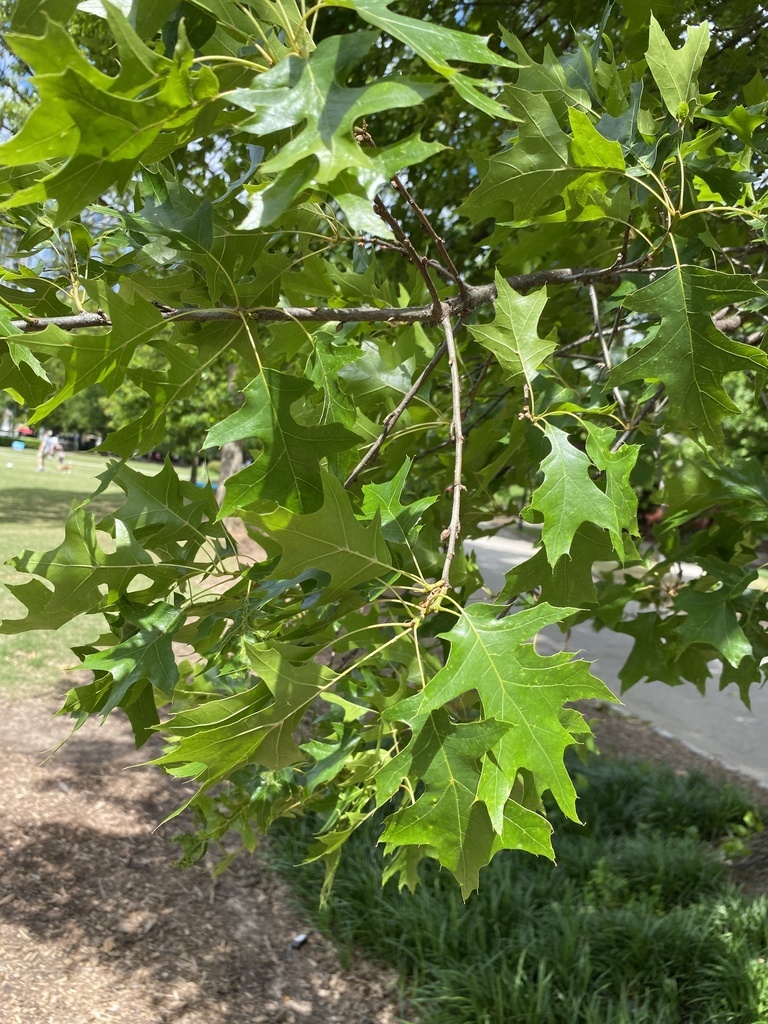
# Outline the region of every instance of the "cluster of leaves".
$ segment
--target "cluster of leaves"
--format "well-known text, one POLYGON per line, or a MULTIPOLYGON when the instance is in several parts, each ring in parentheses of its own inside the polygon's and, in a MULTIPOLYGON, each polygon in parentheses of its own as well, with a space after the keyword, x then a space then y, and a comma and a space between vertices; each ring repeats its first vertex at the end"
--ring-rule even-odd
POLYGON ((116 513, 97 521, 85 506, 73 509, 60 547, 13 560, 31 579, 14 587, 27 617, 3 623, 4 632, 55 627, 86 613, 106 621, 99 643, 76 651, 94 681, 70 692, 63 710, 78 722, 123 708, 140 745, 154 729, 168 740, 158 764, 195 784, 200 831, 185 841, 188 860, 233 828, 249 848, 275 818, 312 809, 324 816, 315 851, 332 873, 346 838, 382 807, 390 874, 413 886, 420 859, 434 856, 471 893, 482 867, 502 848, 553 856, 543 793, 576 820, 575 794, 562 754, 590 733, 573 700, 613 697, 582 660, 537 654, 532 641, 543 626, 587 620, 636 638, 622 683, 648 678, 704 685, 719 661, 721 684, 736 682, 746 700, 765 656, 765 596, 754 564, 766 517, 768 484, 759 463, 724 461, 723 421, 739 411, 725 384, 737 373, 761 392, 765 374, 761 152, 768 86, 758 75, 743 81, 743 103, 699 91, 711 34, 707 22, 666 32, 651 18, 638 51, 637 12, 629 11, 631 48, 617 56, 609 23, 575 37, 561 57, 502 26, 494 41, 471 28, 397 14, 385 0, 100 2, 98 46, 71 32, 76 0, 41 0, 16 5, 7 44, 31 71, 35 101, 21 129, 0 147, 0 206, 9 246, 0 284, 0 385, 41 419, 94 383, 111 395, 128 381, 144 404, 104 441, 120 457, 154 448, 212 367, 231 362, 243 382, 239 404, 221 410, 204 446, 246 445, 253 461, 228 480, 220 508, 211 492, 180 482, 171 466, 149 479, 116 461, 102 477, 126 495, 116 513), (520 513, 541 543, 490 601, 475 601, 483 581, 459 540, 492 531, 520 513), (224 524, 241 517, 263 555, 255 560, 234 545, 224 524), (642 537, 648 501, 666 510, 653 552, 642 537), (699 457, 672 468, 676 436, 691 437, 699 457), (696 561, 703 574, 687 584, 675 566, 696 561), (178 666, 173 644, 195 652, 178 666))

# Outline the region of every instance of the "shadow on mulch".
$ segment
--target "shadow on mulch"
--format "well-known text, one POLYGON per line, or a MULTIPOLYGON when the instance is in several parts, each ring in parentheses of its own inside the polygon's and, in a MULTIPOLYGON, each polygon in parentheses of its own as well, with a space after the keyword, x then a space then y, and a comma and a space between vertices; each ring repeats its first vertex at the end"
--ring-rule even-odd
MULTIPOLYGON (((257 920, 247 920, 243 898, 229 879, 223 886, 214 905, 211 879, 202 871, 182 874, 170 871, 168 842, 149 836, 145 842, 80 825, 45 822, 27 830, 6 864, 3 887, 18 896, 0 907, 0 918, 24 929, 41 943, 62 946, 71 965, 95 960, 104 963, 126 983, 137 982, 148 991, 165 994, 176 989, 185 993, 183 1010, 204 1009, 215 1012, 215 1020, 225 1024, 242 1024, 245 1006, 261 1003, 274 974, 271 954, 266 963, 258 948, 268 952, 269 936, 256 936, 257 920), (229 1009, 221 1006, 235 997, 238 1005, 229 1009)), ((266 896, 270 881, 260 876, 251 880, 266 896)), ((274 935, 271 940, 279 947, 283 938, 274 935)))

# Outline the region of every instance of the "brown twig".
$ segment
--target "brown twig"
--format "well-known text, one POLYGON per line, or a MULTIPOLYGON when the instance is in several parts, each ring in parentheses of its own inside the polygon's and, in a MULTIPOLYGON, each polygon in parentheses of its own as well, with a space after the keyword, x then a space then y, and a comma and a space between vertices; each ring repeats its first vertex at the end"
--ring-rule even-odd
POLYGON ((442 266, 447 270, 459 289, 462 298, 466 300, 467 294, 466 286, 463 279, 447 249, 445 240, 438 233, 427 216, 399 177, 395 175, 391 181, 392 185, 405 200, 412 210, 428 235, 432 239, 443 262, 442 266))
MULTIPOLYGON (((428 323, 434 320, 435 307, 431 304, 426 306, 376 308, 371 306, 353 307, 260 307, 249 309, 229 307, 186 309, 164 309, 160 313, 165 321, 198 323, 247 320, 263 322, 314 322, 323 323, 382 322, 406 324, 428 323)), ((617 278, 622 272, 637 271, 633 264, 622 267, 573 269, 558 268, 509 277, 506 281, 519 292, 547 284, 568 284, 589 281, 606 281, 617 278)), ((50 325, 66 330, 112 327, 112 321, 101 312, 84 312, 71 315, 12 320, 11 324, 18 330, 25 333, 41 331, 50 325)), ((471 311, 483 305, 493 303, 497 297, 495 284, 466 285, 466 300, 456 297, 445 301, 454 315, 463 309, 471 311)))
POLYGON ((590 333, 560 347, 553 352, 551 356, 564 357, 577 348, 587 343, 593 339, 595 335, 594 328, 590 333))
POLYGON ((424 281, 433 303, 433 316, 436 323, 440 317, 441 301, 427 267, 425 258, 419 254, 397 220, 391 213, 378 195, 374 200, 373 207, 375 212, 390 228, 403 249, 407 257, 417 270, 424 281))
POLYGON ((630 237, 632 230, 632 214, 630 212, 626 225, 622 241, 622 245, 619 253, 615 261, 617 265, 623 265, 626 261, 629 245, 630 237))
MULTIPOLYGON (((507 396, 517 390, 513 387, 507 387, 498 395, 491 402, 471 423, 463 425, 464 438, 465 442, 470 433, 480 425, 504 400, 507 396)), ((452 445, 452 439, 447 439, 411 455, 412 461, 421 460, 432 454, 452 445)))
POLYGON ((668 396, 662 397, 664 390, 664 385, 661 385, 654 394, 634 415, 628 427, 614 442, 611 447, 612 452, 617 452, 635 431, 641 422, 646 419, 651 412, 658 412, 668 401, 668 396))
POLYGON ((382 446, 402 414, 416 395, 423 384, 440 362, 448 350, 447 342, 443 342, 438 348, 430 361, 415 380, 398 405, 384 420, 382 424, 382 429, 376 440, 353 470, 344 483, 344 488, 350 487, 355 481, 362 471, 375 460, 382 446))
MULTIPOLYGON (((609 346, 604 336, 600 314, 596 290, 594 284, 590 282, 588 289, 595 328, 595 331, 600 343, 605 367, 609 372, 612 367, 609 346)), ((618 388, 614 387, 612 392, 616 400, 617 405, 625 422, 627 419, 627 410, 622 396, 618 388)), ((610 338, 614 337, 616 324, 615 324, 610 338)))
MULTIPOLYGON (((429 260, 425 257, 420 256, 398 221, 387 208, 380 196, 376 196, 373 203, 374 210, 377 214, 389 227, 400 244, 405 255, 415 267, 424 280, 433 302, 435 315, 435 324, 439 321, 441 301, 428 270, 429 260)), ((359 144, 365 143, 375 148, 375 143, 367 128, 367 124, 363 121, 354 131, 355 137, 359 144)), ((393 187, 404 190, 402 183, 396 175, 392 180, 393 187)), ((428 230, 434 234, 433 230, 427 221, 428 230)), ((416 208, 413 200, 409 199, 412 205, 416 208)))
MULTIPOLYGON (((400 244, 376 236, 365 238, 357 238, 357 244, 363 246, 369 244, 381 249, 396 252, 404 256, 408 256, 405 250, 400 244)), ((425 265, 436 272, 446 282, 453 283, 455 279, 452 273, 436 260, 426 256, 421 258, 425 265)))
POLYGON ((462 425, 461 386, 454 332, 451 322, 451 310, 445 306, 442 324, 448 356, 451 383, 452 403, 451 435, 454 443, 454 467, 452 491, 452 507, 449 525, 443 536, 446 541, 446 554, 439 586, 447 589, 450 585, 450 572, 460 533, 461 493, 464 488, 463 481, 463 449, 464 439, 462 425))
POLYGON ((471 409, 480 387, 486 376, 494 360, 492 352, 486 358, 477 376, 468 393, 462 419, 465 420, 471 409))

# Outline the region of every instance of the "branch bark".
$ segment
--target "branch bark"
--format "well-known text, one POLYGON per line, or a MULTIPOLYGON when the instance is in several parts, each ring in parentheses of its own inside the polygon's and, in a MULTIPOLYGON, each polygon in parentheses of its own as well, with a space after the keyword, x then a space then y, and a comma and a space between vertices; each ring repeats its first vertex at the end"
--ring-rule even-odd
POLYGON ((375 461, 382 446, 401 416, 427 379, 438 365, 448 350, 448 345, 444 341, 438 348, 430 361, 415 380, 398 405, 383 421, 381 433, 354 469, 344 483, 344 488, 348 488, 353 484, 364 469, 375 461))
MULTIPOLYGON (((611 338, 606 341, 601 320, 597 295, 594 284, 590 283, 588 287, 593 316, 595 331, 599 340, 606 370, 610 371, 612 367, 610 352, 610 342, 614 335, 619 320, 615 320, 614 329, 611 333, 611 338)), ((612 391, 625 423, 627 419, 627 412, 623 398, 618 388, 613 388, 612 391)))
POLYGON ((445 534, 447 542, 445 559, 441 576, 440 584, 447 589, 450 585, 450 570, 460 535, 461 493, 464 488, 463 481, 463 449, 464 439, 462 422, 463 418, 461 403, 461 381, 458 366, 457 353, 450 311, 446 309, 442 323, 449 363, 452 398, 452 410, 451 433, 454 444, 454 468, 452 492, 452 508, 450 522, 445 534))
MULTIPOLYGON (((349 323, 356 322, 413 324, 434 322, 435 306, 431 304, 424 306, 376 308, 372 307, 269 307, 250 309, 222 307, 206 309, 162 309, 161 316, 168 322, 204 323, 218 321, 242 321, 243 317, 256 322, 288 322, 349 323)), ((606 268, 555 268, 507 278, 507 282, 518 291, 525 291, 547 284, 562 284, 585 283, 618 279, 622 272, 638 271, 634 263, 606 268)), ((60 316, 11 320, 12 325, 22 333, 39 332, 52 325, 64 330, 108 328, 113 324, 104 311, 93 311, 60 316)), ((466 285, 464 297, 457 296, 442 303, 454 315, 464 315, 481 306, 493 303, 497 296, 495 283, 482 285, 466 285)))
POLYGON ((623 432, 614 442, 611 447, 611 452, 616 452, 623 446, 634 433, 641 422, 643 422, 650 414, 659 412, 668 401, 668 397, 665 393, 664 385, 661 385, 650 399, 641 407, 636 411, 629 425, 623 432))

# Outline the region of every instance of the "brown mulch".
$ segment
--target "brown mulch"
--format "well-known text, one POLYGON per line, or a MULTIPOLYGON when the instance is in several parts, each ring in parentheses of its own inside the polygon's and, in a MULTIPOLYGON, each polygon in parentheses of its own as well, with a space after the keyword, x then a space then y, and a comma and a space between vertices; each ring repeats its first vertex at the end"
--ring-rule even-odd
POLYGON ((343 971, 334 949, 291 904, 286 888, 254 860, 214 881, 203 867, 181 872, 170 865, 180 851, 171 841, 175 824, 152 830, 185 797, 180 785, 150 769, 124 770, 151 755, 135 751, 128 728, 116 715, 101 727, 91 723, 46 762, 40 755, 70 733, 68 722, 50 717, 58 702, 50 697, 0 699, 0 740, 5 772, 0 807, 0 1014, 2 1024, 264 1024, 393 1024, 398 1017, 397 980, 392 972, 359 961, 343 971), (301 948, 290 948, 301 933, 309 936, 301 948))
MULTIPOLYGON (((331 944, 311 930, 310 922, 294 908, 284 885, 253 859, 215 881, 203 867, 181 872, 170 865, 179 851, 171 842, 174 824, 152 831, 184 795, 180 785, 150 769, 124 770, 150 754, 135 752, 127 725, 116 716, 100 727, 91 723, 47 761, 40 756, 69 734, 68 722, 50 717, 58 701, 50 696, 0 698, 0 749, 4 753, 5 776, 0 803, 0 1018, 4 1024, 266 1024, 395 1024, 400 1011, 396 976, 381 967, 357 960, 343 969, 331 944), (310 936, 298 949, 291 945, 301 933, 310 936)), ((605 711, 597 715, 595 729, 601 750, 666 763, 676 771, 701 770, 715 779, 744 785, 759 804, 768 802, 765 791, 634 720, 605 711)), ((768 843, 759 835, 752 856, 738 866, 739 878, 753 891, 768 889, 768 843)))

